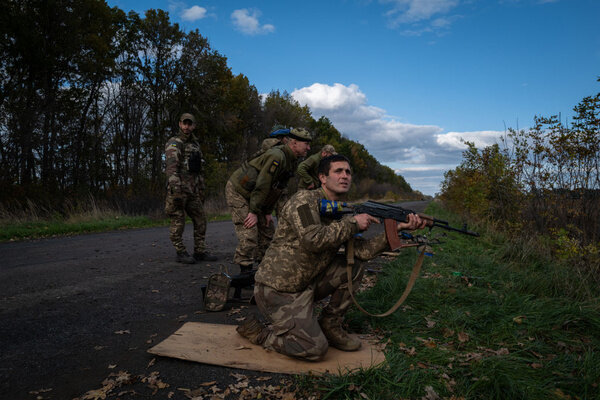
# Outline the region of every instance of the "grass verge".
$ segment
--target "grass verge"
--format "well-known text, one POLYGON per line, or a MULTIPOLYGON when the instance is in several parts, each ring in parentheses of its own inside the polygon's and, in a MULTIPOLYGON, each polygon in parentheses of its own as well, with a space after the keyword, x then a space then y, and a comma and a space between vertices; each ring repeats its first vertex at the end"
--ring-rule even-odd
MULTIPOLYGON (((169 225, 169 219, 163 218, 153 218, 146 216, 138 216, 116 215, 112 212, 101 216, 95 215, 85 216, 87 215, 72 216, 67 219, 60 219, 44 220, 38 219, 30 221, 8 222, 0 224, 0 242, 34 239, 49 237, 108 231, 113 230, 125 229, 144 228, 169 225)), ((230 216, 227 214, 208 214, 208 222, 229 220, 230 216)))
MULTIPOLYGON (((386 361, 381 367, 357 371, 342 376, 300 377, 299 384, 314 390, 324 399, 438 399, 600 399, 600 311, 597 288, 584 287, 586 282, 575 282, 577 277, 569 273, 568 266, 558 265, 531 248, 531 244, 507 245, 504 238, 488 232, 479 238, 469 238, 450 232, 443 243, 434 247, 435 255, 426 261, 420 278, 402 308, 387 318, 371 318, 353 309, 345 316, 350 331, 376 331, 389 341, 386 348, 386 361)), ((417 255, 414 250, 406 250, 379 275, 375 287, 358 295, 361 305, 374 312, 383 312, 392 305, 404 289, 417 255)), ((427 210, 445 219, 453 216, 439 215, 439 210, 427 210)))

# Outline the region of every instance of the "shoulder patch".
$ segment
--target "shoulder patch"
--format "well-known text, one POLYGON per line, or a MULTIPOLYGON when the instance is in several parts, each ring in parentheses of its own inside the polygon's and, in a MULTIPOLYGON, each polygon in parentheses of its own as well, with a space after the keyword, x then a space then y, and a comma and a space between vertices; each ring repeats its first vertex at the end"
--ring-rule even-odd
POLYGON ((316 223, 311 212, 310 207, 308 204, 303 204, 297 208, 297 211, 299 215, 302 226, 305 228, 316 223))
POLYGON ((276 171, 280 163, 279 161, 275 160, 274 159, 269 169, 269 173, 272 174, 276 171))

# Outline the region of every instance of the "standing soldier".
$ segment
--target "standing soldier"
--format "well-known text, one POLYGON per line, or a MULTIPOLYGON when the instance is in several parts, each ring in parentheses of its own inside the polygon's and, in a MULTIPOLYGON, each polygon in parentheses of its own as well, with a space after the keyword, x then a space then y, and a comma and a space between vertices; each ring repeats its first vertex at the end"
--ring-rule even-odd
POLYGON ((320 160, 326 157, 337 154, 334 147, 329 144, 327 144, 322 148, 320 153, 316 153, 309 157, 307 159, 300 163, 297 169, 297 173, 299 178, 298 189, 307 189, 309 190, 318 188, 321 185, 318 176, 318 167, 320 160))
POLYGON ((304 129, 291 128, 285 145, 273 147, 257 157, 245 163, 232 174, 226 185, 225 191, 227 203, 230 209, 238 240, 238 244, 234 257, 234 263, 238 264, 242 273, 251 272, 255 261, 259 264, 273 236, 274 228, 271 214, 283 190, 296 169, 298 157, 304 157, 310 148, 311 135, 304 129))
POLYGON ((192 264, 196 261, 216 261, 216 257, 207 253, 205 248, 206 216, 203 208, 204 192, 204 182, 200 174, 203 160, 199 143, 193 132, 196 126, 196 120, 192 114, 185 113, 180 116, 178 134, 168 140, 165 147, 166 161, 167 191, 165 211, 171 220, 170 229, 170 238, 177 252, 176 261, 180 263, 192 264), (185 224, 185 212, 192 219, 194 231, 194 250, 193 257, 188 254, 183 243, 182 236, 185 224))

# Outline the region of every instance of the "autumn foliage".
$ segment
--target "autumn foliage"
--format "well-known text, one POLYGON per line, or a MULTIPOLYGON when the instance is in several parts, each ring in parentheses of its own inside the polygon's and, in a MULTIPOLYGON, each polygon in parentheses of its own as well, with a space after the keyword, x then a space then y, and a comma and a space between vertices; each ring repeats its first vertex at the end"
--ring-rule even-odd
POLYGON ((536 236, 548 241, 555 256, 573 266, 575 271, 600 281, 600 92, 594 96, 585 97, 575 108, 572 124, 563 123, 558 116, 544 117, 535 117, 535 125, 526 130, 509 129, 501 147, 497 144, 478 150, 471 142, 463 155, 463 162, 454 170, 447 172, 442 186, 441 197, 452 210, 462 212, 480 220, 485 220, 510 233, 516 238, 536 236))

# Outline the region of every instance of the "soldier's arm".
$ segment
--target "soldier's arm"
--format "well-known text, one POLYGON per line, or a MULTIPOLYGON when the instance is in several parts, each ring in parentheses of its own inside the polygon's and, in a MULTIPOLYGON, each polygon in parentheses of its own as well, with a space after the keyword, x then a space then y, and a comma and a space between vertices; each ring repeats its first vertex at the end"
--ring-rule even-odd
POLYGON ((265 154, 265 158, 257 177, 255 186, 250 196, 249 205, 249 211, 256 214, 260 213, 262 208, 269 193, 274 180, 279 174, 284 165, 283 152, 276 150, 270 150, 265 154))
POLYGON ((312 205, 307 202, 300 201, 293 204, 289 204, 289 209, 292 229, 294 229, 302 247, 311 252, 319 252, 338 247, 352 237, 359 229, 352 217, 347 217, 338 221, 334 221, 327 225, 321 223, 317 204, 312 205))
POLYGON ((180 169, 182 156, 177 145, 177 141, 173 139, 168 141, 165 147, 165 151, 166 167, 165 171, 167 178, 167 182, 168 188, 172 194, 177 194, 182 192, 181 183, 181 178, 179 172, 180 169))
POLYGON ((301 187, 309 187, 313 183, 313 179, 310 175, 309 171, 313 166, 314 162, 312 162, 312 157, 310 157, 305 160, 299 164, 296 172, 300 180, 301 187))

